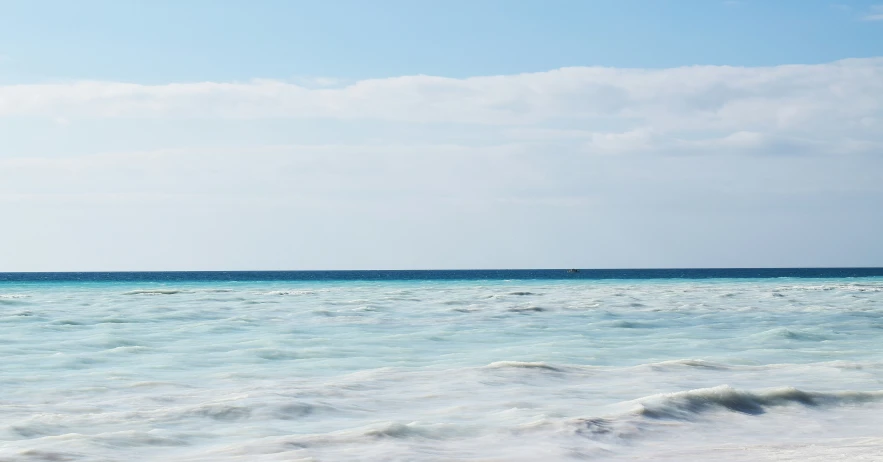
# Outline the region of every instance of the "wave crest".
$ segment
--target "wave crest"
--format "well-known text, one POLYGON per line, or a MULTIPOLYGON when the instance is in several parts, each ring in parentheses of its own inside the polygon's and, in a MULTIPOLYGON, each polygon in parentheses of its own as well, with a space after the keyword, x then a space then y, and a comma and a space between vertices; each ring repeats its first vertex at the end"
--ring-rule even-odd
POLYGON ((512 361, 496 361, 484 367, 492 369, 518 368, 548 370, 551 371, 561 372, 562 369, 543 362, 534 362, 512 361))
POLYGON ((139 289, 122 293, 125 295, 169 295, 181 293, 185 293, 186 291, 179 289, 139 289))
POLYGON ((680 392, 655 395, 637 400, 637 413, 642 416, 655 419, 669 419, 688 420, 701 413, 715 409, 722 409, 752 415, 764 414, 769 407, 797 404, 808 406, 854 404, 875 401, 883 399, 883 392, 856 392, 852 391, 828 393, 808 392, 791 387, 778 388, 755 392, 738 390, 726 385, 716 387, 699 389, 680 392))
POLYGON ((725 370, 730 368, 726 365, 698 359, 679 359, 675 360, 671 360, 639 365, 635 368, 648 368, 656 370, 660 370, 680 368, 689 368, 715 370, 725 370))

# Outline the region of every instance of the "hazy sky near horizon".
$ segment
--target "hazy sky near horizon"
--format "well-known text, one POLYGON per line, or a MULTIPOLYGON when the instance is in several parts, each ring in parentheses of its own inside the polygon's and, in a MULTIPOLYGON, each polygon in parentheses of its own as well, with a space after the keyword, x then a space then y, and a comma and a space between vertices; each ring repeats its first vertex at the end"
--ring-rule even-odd
POLYGON ((745 1, 401 1, 44 1, 0 1, 0 271, 661 267, 883 266, 883 2, 745 1))

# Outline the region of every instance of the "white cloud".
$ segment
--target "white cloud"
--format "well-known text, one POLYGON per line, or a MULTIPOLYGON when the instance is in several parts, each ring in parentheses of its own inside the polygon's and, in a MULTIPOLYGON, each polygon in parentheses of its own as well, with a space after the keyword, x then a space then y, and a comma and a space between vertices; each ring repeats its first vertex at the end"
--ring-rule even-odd
POLYGON ((782 66, 767 68, 741 68, 721 66, 701 66, 656 70, 597 68, 567 68, 541 73, 456 79, 425 76, 411 76, 361 81, 341 88, 315 89, 279 81, 257 80, 246 83, 217 83, 213 82, 153 85, 144 85, 109 82, 80 82, 64 84, 13 85, 0 87, 0 115, 56 115, 60 112, 83 116, 112 117, 223 117, 238 118, 295 117, 373 118, 410 121, 487 123, 492 124, 527 123, 555 117, 606 116, 718 118, 727 115, 719 113, 735 104, 754 103, 800 104, 808 98, 850 99, 874 93, 882 85, 876 77, 883 75, 883 59, 860 59, 815 66, 782 66))
POLYGON ((331 80, 145 85, 109 81, 0 86, 0 252, 3 270, 496 267, 649 266, 878 265, 883 254, 877 245, 883 177, 883 58, 758 68, 697 66, 669 69, 567 68, 541 73, 456 79, 422 76, 367 80, 344 85, 331 80))
MULTIPOLYGON (((178 149, 60 157, 0 158, 0 252, 5 270, 412 268, 465 267, 868 265, 879 261, 878 239, 883 161, 879 156, 745 156, 739 151, 772 142, 757 133, 744 132, 725 137, 716 156, 602 155, 593 157, 530 142, 478 147, 453 145, 321 146, 282 146, 178 149)), ((652 145, 657 142, 652 131, 590 140, 613 151, 625 144, 652 145)), ((700 141, 685 141, 664 147, 669 150, 704 149, 700 141)))
POLYGON ((547 137, 555 130, 568 139, 578 130, 603 146, 631 146, 635 149, 653 149, 652 140, 675 145, 680 140, 733 144, 728 139, 738 133, 756 133, 764 139, 802 139, 808 145, 829 146, 846 139, 856 141, 856 146, 870 146, 881 141, 881 134, 861 121, 883 118, 883 58, 845 60, 828 64, 764 67, 696 66, 666 69, 630 69, 575 67, 538 73, 458 79, 426 76, 410 76, 359 81, 342 87, 311 87, 279 81, 258 80, 242 83, 179 83, 152 85, 111 82, 88 82, 0 86, 0 117, 41 116, 74 121, 78 118, 246 119, 292 118, 387 121, 432 124, 454 123, 544 130, 547 137))
POLYGON ((867 13, 861 18, 866 21, 883 21, 883 5, 872 5, 867 13))

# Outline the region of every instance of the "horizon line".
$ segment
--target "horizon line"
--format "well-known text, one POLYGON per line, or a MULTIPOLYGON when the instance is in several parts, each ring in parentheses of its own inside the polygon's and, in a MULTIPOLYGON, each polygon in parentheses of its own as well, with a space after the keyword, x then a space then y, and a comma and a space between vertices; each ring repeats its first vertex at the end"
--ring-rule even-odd
POLYGON ((565 271, 575 269, 581 271, 667 271, 690 270, 849 270, 853 269, 866 270, 883 270, 883 266, 763 266, 751 267, 747 266, 729 267, 618 267, 596 268, 579 267, 491 268, 431 268, 409 269, 265 269, 205 270, 72 270, 50 271, 0 271, 0 274, 52 274, 115 273, 273 273, 346 272, 426 272, 507 271, 553 271, 560 270, 565 271))

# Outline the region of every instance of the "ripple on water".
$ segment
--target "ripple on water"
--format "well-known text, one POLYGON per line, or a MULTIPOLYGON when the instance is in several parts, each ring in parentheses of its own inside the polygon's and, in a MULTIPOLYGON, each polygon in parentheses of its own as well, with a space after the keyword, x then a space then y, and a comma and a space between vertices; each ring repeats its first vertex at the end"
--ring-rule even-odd
POLYGON ((883 294, 878 287, 831 282, 681 281, 456 282, 411 284, 323 284, 263 283, 161 287, 98 285, 28 289, 28 294, 22 307, 0 303, 3 363, 0 378, 4 456, 24 460, 128 460, 133 453, 143 460, 349 460, 576 460, 653 459, 640 451, 689 450, 700 460, 716 460, 710 449, 723 446, 755 447, 775 437, 820 443, 868 435, 883 427, 883 352, 878 348, 883 314, 883 294))

